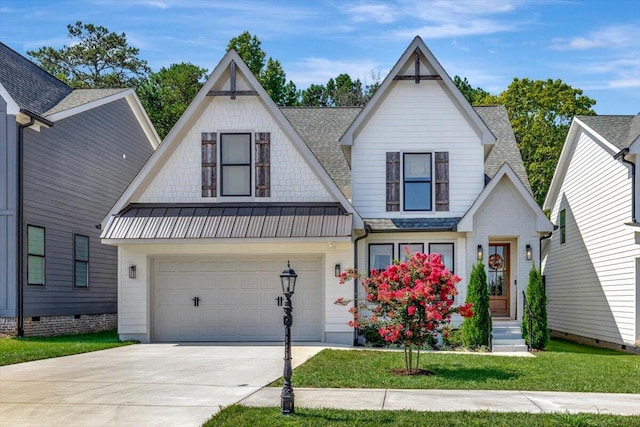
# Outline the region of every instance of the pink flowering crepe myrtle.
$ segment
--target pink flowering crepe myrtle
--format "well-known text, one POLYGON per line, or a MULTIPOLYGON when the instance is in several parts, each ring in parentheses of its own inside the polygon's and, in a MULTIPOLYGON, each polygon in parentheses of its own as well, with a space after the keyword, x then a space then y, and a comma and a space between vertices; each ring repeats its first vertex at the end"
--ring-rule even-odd
MULTIPOLYGON (((409 259, 401 262, 396 260, 394 264, 382 271, 372 270, 370 277, 363 277, 354 269, 348 269, 339 276, 340 285, 352 279, 361 279, 365 292, 365 301, 360 301, 349 309, 353 316, 353 320, 349 321, 349 325, 356 328, 374 326, 386 342, 403 344, 405 351, 405 362, 408 374, 415 371, 419 363, 420 348, 431 338, 436 336, 441 331, 446 336, 452 314, 459 314, 463 317, 470 317, 474 314, 470 303, 454 307, 454 296, 457 295, 456 284, 461 281, 460 277, 451 273, 443 264, 440 254, 408 253, 409 259), (418 355, 414 368, 413 359, 413 346, 417 346, 418 355)), ((339 298, 334 303, 344 306, 351 304, 353 300, 339 298)))

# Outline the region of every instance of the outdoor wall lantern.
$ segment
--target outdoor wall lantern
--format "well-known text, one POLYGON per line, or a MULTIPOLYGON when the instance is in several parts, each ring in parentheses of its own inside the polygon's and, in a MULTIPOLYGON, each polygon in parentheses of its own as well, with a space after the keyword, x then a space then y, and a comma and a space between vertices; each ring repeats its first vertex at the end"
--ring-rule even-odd
POLYGON ((335 272, 334 270, 335 277, 339 277, 341 273, 341 264, 337 263, 336 265, 335 263, 335 272))
POLYGON ((477 248, 477 259, 478 261, 482 261, 483 257, 483 249, 482 245, 478 245, 477 248))
POLYGON ((287 267, 280 275, 282 290, 286 298, 284 307, 285 345, 284 370, 283 375, 284 383, 281 395, 281 415, 287 415, 294 414, 294 392, 291 383, 292 370, 291 361, 291 327, 293 322, 291 297, 294 293, 297 275, 290 265, 288 260, 287 267))
POLYGON ((136 265, 131 265, 129 268, 129 278, 131 279, 135 279, 136 277, 136 265))
POLYGON ((526 260, 532 260, 532 248, 530 244, 527 244, 525 250, 526 260))

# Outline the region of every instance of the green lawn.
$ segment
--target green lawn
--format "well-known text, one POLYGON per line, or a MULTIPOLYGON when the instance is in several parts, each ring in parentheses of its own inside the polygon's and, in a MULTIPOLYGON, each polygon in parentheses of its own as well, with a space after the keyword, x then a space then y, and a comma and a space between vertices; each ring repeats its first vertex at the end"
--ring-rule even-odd
POLYGON ((474 412, 426 412, 404 411, 355 411, 324 409, 297 409, 296 414, 289 416, 281 416, 279 408, 251 408, 238 405, 234 405, 224 409, 203 425, 207 427, 235 427, 239 426, 274 427, 301 426, 316 427, 329 426, 333 427, 348 426, 377 427, 392 426, 396 427, 451 426, 487 426, 498 427, 527 426, 535 427, 556 426, 588 427, 593 426, 631 427, 640 425, 640 417, 631 417, 608 415, 580 414, 543 414, 474 412))
MULTIPOLYGON (((324 350, 294 371, 293 378, 294 387, 430 389, 470 389, 599 392, 624 393, 640 393, 640 356, 585 346, 561 340, 553 340, 546 351, 538 353, 535 358, 522 358, 498 356, 443 353, 421 354, 421 368, 436 372, 434 376, 400 376, 390 373, 390 369, 403 367, 403 352, 359 350, 324 350)), ((280 386, 282 382, 273 384, 280 386)))
POLYGON ((95 333, 50 337, 3 338, 0 338, 0 366, 24 362, 89 352, 132 344, 134 342, 122 342, 118 340, 116 331, 108 331, 95 333))

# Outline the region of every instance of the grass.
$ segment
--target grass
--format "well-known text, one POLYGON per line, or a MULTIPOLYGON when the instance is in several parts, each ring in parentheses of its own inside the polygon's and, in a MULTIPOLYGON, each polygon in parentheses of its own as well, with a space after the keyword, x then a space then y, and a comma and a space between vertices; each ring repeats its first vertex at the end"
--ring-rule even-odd
POLYGON ((488 411, 472 412, 427 412, 405 411, 364 411, 321 409, 298 409, 295 415, 281 416, 279 408, 253 408, 234 405, 224 409, 205 423, 204 427, 235 427, 239 426, 274 427, 286 426, 313 427, 329 426, 333 427, 346 426, 378 427, 391 426, 397 427, 421 426, 487 426, 498 427, 527 426, 535 427, 558 426, 585 427, 598 426, 632 427, 640 425, 640 417, 587 414, 565 414, 493 413, 488 411))
MULTIPOLYGON (((294 371, 293 380, 295 387, 433 389, 519 390, 626 393, 640 393, 640 356, 581 345, 561 340, 553 340, 545 352, 541 352, 534 358, 501 357, 486 355, 431 353, 421 355, 420 368, 436 372, 434 376, 400 376, 390 373, 391 369, 404 367, 403 351, 324 350, 294 371)), ((281 381, 273 384, 281 387, 281 381)))
POLYGON ((127 345, 134 343, 132 342, 122 342, 118 340, 116 331, 104 331, 95 333, 48 337, 4 338, 0 338, 0 366, 69 355, 89 352, 127 345))

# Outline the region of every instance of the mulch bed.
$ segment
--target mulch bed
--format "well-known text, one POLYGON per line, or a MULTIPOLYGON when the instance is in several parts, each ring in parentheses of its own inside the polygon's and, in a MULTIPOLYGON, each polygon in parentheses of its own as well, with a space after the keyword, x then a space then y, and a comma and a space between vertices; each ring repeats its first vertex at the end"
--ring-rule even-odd
POLYGON ((396 375, 405 376, 429 376, 434 375, 436 374, 432 371, 424 369, 420 369, 409 371, 406 369, 394 369, 390 372, 396 375))

